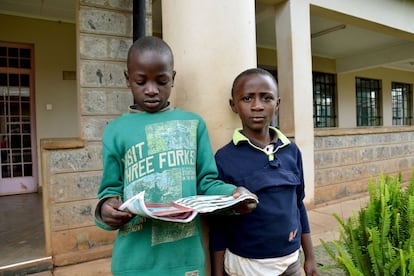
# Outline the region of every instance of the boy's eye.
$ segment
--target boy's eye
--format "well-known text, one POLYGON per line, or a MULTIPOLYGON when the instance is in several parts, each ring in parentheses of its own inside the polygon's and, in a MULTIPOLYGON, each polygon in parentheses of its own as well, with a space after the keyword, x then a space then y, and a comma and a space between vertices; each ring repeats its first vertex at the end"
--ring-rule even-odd
POLYGON ((163 86, 168 84, 169 83, 169 79, 160 79, 159 81, 158 79, 158 84, 160 85, 164 85, 163 86))
POLYGON ((241 99, 245 102, 250 102, 252 98, 250 96, 246 96, 241 99))
POLYGON ((275 98, 274 97, 267 95, 268 96, 264 96, 264 100, 267 101, 271 101, 275 98))
POLYGON ((134 82, 137 83, 135 84, 141 86, 145 84, 145 81, 139 80, 134 82))

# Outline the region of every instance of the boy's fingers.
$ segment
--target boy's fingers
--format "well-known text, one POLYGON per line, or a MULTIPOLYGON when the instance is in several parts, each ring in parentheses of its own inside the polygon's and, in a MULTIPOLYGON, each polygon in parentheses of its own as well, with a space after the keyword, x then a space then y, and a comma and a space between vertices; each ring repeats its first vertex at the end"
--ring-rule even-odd
POLYGON ((234 208, 234 211, 238 214, 246 214, 252 212, 257 206, 257 202, 256 202, 253 200, 248 199, 241 202, 234 208))
POLYGON ((254 210, 257 206, 257 202, 253 201, 252 202, 248 202, 247 205, 246 205, 249 210, 254 210))
POLYGON ((233 197, 237 198, 238 197, 242 194, 249 194, 255 197, 256 197, 256 195, 252 193, 247 189, 244 187, 239 186, 239 187, 236 188, 233 192, 233 197))

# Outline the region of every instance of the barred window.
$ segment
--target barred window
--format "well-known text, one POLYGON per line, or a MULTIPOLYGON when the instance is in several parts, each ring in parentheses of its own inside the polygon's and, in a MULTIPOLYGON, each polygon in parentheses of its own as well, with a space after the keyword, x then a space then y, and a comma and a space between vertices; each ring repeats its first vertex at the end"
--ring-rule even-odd
POLYGON ((325 73, 317 72, 313 72, 313 120, 315 128, 336 127, 336 118, 337 120, 336 111, 336 78, 334 74, 325 73))
POLYGON ((356 98, 357 120, 357 126, 378 126, 382 125, 381 99, 381 81, 374 79, 362 78, 356 77, 356 98))
POLYGON ((412 85, 405 83, 392 82, 392 88, 391 92, 392 98, 392 124, 397 126, 398 125, 412 125, 412 85))

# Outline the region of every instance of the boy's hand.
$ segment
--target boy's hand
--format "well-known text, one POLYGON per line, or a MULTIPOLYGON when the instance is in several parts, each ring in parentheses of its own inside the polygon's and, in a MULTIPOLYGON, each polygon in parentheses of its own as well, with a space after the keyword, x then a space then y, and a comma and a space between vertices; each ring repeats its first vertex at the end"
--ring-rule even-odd
MULTIPOLYGON (((257 206, 257 201, 256 201, 252 199, 247 199, 239 203, 234 207, 234 211, 239 214, 244 214, 252 212, 257 206)), ((243 194, 248 194, 252 196, 257 200, 257 196, 249 191, 249 190, 243 187, 239 186, 234 190, 232 194, 234 198, 237 198, 243 194)))
POLYGON ((134 217, 134 215, 128 212, 118 210, 118 208, 122 203, 121 199, 114 197, 110 197, 112 198, 109 198, 102 204, 101 209, 101 217, 103 222, 108 225, 112 227, 118 228, 120 227, 129 221, 134 217))

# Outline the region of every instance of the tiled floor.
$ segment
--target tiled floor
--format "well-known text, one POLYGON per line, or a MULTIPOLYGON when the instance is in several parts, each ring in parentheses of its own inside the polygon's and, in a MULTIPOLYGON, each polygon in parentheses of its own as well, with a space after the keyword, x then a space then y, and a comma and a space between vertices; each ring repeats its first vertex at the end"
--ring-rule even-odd
POLYGON ((42 198, 41 194, 35 193, 29 194, 0 196, 0 267, 45 257, 45 242, 43 220, 43 213, 42 198))

